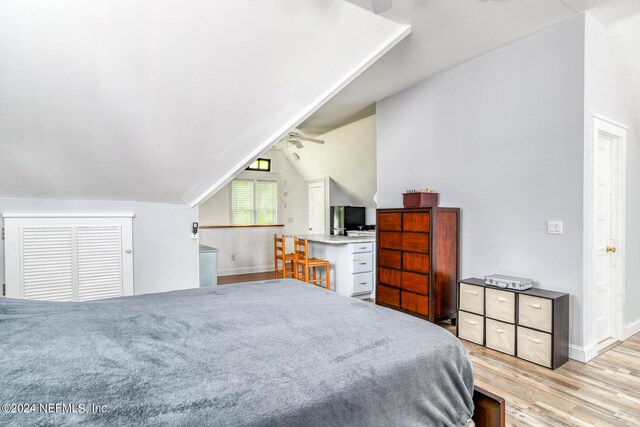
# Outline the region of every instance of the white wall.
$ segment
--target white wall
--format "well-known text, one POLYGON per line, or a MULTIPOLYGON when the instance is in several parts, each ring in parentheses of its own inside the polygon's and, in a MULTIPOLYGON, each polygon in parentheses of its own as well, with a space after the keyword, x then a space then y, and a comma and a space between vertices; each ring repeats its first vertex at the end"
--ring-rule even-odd
MULTIPOLYGON (((372 115, 316 137, 326 142, 322 145, 302 141, 304 148, 296 151, 301 159, 291 162, 306 181, 330 177, 333 182, 331 190, 331 205, 350 205, 367 207, 371 214, 376 207, 373 197, 377 190, 376 173, 376 116, 372 115)), ((296 149, 288 147, 284 151, 289 158, 296 149)), ((375 215, 367 215, 368 223, 375 223, 375 215)))
MULTIPOLYGON (((268 175, 263 172, 243 172, 238 177, 278 179, 278 221, 285 227, 253 228, 235 228, 201 229, 200 242, 220 249, 218 256, 218 275, 227 275, 268 271, 273 269, 273 234, 301 234, 306 232, 308 227, 308 208, 307 183, 279 150, 270 150, 261 157, 272 159, 272 173, 268 175)), ((230 225, 230 183, 199 207, 200 225, 230 225)))
POLYGON ((578 347, 583 345, 582 316, 582 213, 584 120, 584 17, 577 17, 457 67, 379 102, 377 106, 377 168, 378 206, 383 207, 402 207, 401 193, 408 188, 432 187, 441 192, 441 205, 462 207, 461 275, 465 277, 499 273, 530 277, 537 281, 537 286, 571 293, 570 342, 578 347), (564 234, 559 236, 546 234, 546 220, 564 220, 564 234))
MULTIPOLYGON (((640 265, 637 261, 640 257, 640 226, 635 219, 640 218, 640 148, 632 112, 634 91, 624 92, 622 83, 634 83, 627 81, 631 76, 627 74, 618 74, 612 56, 609 33, 606 28, 587 13, 586 18, 585 91, 584 125, 585 129, 585 164, 592 162, 593 138, 593 112, 615 121, 630 126, 627 137, 627 207, 626 216, 627 220, 626 245, 626 269, 625 303, 623 320, 627 335, 640 331, 640 289, 637 285, 640 281, 640 265), (624 93, 632 96, 625 99, 624 93)), ((595 344, 590 319, 585 316, 585 342, 595 344)), ((586 304, 590 304, 590 295, 585 295, 586 304)))
MULTIPOLYGON (((191 223, 197 220, 197 210, 182 204, 171 204, 107 201, 80 201, 29 199, 16 199, 0 198, 0 214, 5 213, 113 213, 130 212, 135 214, 133 221, 134 285, 134 294, 143 294, 198 287, 199 283, 198 258, 198 241, 191 238, 191 223)), ((4 243, 0 247, 0 277, 4 278, 4 243)))

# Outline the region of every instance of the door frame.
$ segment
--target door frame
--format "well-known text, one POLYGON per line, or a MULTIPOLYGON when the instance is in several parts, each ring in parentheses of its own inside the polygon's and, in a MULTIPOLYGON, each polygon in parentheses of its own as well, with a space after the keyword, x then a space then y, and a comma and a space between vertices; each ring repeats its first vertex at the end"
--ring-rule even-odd
POLYGON ((307 196, 308 224, 307 229, 311 226, 310 194, 309 189, 312 184, 322 183, 324 184, 325 206, 325 219, 324 234, 330 234, 330 178, 326 177, 307 181, 307 196))
POLYGON ((594 315, 597 302, 595 295, 595 240, 593 235, 595 216, 594 217, 595 159, 598 136, 603 133, 609 135, 613 141, 611 153, 614 159, 614 165, 612 172, 612 187, 616 194, 617 203, 612 207, 611 220, 618 232, 616 247, 616 267, 611 272, 611 338, 622 341, 628 337, 624 337, 624 321, 623 316, 626 273, 625 263, 626 245, 625 237, 626 227, 626 186, 627 132, 629 127, 597 114, 592 113, 592 133, 590 138, 586 138, 586 143, 584 161, 584 213, 583 234, 584 285, 585 353, 586 362, 597 355, 598 347, 596 332, 596 320, 594 315))

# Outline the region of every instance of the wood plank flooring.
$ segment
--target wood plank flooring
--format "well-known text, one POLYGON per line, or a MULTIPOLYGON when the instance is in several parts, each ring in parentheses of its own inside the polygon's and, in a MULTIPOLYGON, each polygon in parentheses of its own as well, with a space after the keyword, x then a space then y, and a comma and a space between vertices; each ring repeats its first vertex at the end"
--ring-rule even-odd
POLYGON ((218 276, 218 284, 221 285, 227 284, 249 282, 253 281, 266 280, 273 279, 275 273, 273 270, 268 272, 252 273, 236 275, 222 276, 218 276))
POLYGON ((505 398, 506 404, 507 426, 640 426, 640 333, 585 364, 571 360, 559 369, 553 371, 475 344, 461 340, 471 357, 475 375, 475 384, 505 398))

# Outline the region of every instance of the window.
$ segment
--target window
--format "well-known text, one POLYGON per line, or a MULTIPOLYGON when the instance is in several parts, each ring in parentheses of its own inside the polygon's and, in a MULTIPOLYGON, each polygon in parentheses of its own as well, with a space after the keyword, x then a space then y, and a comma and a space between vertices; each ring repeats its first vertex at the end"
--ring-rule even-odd
POLYGON ((271 170, 271 161, 270 159, 262 158, 257 158, 246 170, 255 171, 270 172, 271 170))
POLYGON ((231 194, 231 221, 232 225, 269 225, 277 223, 277 181, 237 179, 232 181, 231 194))

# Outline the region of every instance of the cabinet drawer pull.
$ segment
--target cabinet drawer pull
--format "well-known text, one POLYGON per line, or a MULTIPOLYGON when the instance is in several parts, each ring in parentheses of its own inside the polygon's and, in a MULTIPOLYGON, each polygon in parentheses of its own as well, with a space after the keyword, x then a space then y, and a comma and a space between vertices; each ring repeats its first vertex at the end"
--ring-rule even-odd
POLYGON ((499 297, 495 298, 498 302, 507 302, 507 299, 503 297, 499 297))
POLYGON ((476 321, 468 320, 467 322, 472 325, 476 325, 477 324, 476 321))
POLYGON ((365 285, 369 283, 367 282, 361 282, 358 284, 363 285, 365 285))
POLYGON ((493 327, 492 329, 496 332, 500 334, 502 334, 506 333, 506 330, 493 327))
POLYGON ((526 305, 536 309, 541 309, 544 307, 540 304, 536 304, 527 302, 526 305))
POLYGON ((359 265, 366 265, 369 263, 365 262, 359 262, 359 265))
POLYGON ((534 343, 539 344, 540 344, 543 342, 539 339, 537 339, 529 337, 525 335, 524 334, 524 338, 528 339, 529 340, 534 343))
POLYGON ((366 246, 362 247, 359 247, 360 250, 365 250, 369 248, 366 246))
POLYGON ((478 295, 478 291, 473 291, 465 290, 464 292, 468 294, 475 295, 477 296, 478 295))

